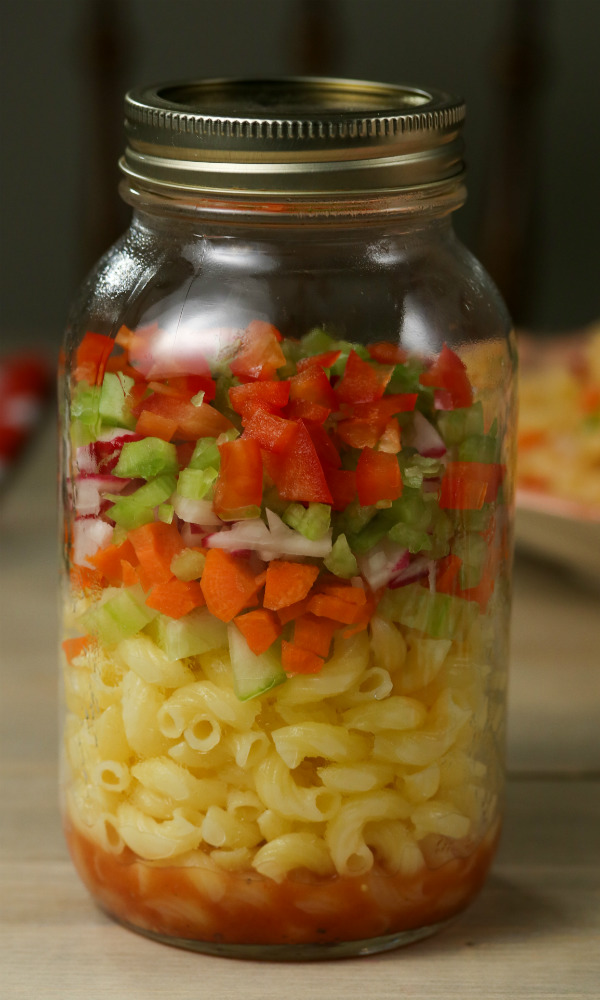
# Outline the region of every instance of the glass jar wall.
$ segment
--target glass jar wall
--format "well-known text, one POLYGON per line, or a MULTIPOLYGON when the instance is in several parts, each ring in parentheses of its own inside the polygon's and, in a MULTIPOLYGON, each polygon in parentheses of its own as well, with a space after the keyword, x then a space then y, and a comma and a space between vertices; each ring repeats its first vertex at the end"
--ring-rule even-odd
MULTIPOLYGON (((482 885, 494 853, 501 821, 514 436, 514 346, 506 312, 490 280, 453 234, 450 212, 462 201, 461 168, 435 165, 445 176, 384 191, 312 192, 209 191, 206 179, 182 183, 159 149, 150 167, 129 156, 124 195, 134 208, 132 227, 97 267, 82 290, 66 338, 63 379, 64 637, 62 652, 65 699, 63 794, 65 832, 75 865, 97 902, 120 922, 157 938, 198 950, 233 956, 292 959, 365 954, 426 936, 466 906, 482 885)), ((178 155, 193 171, 201 154, 182 145, 178 155)), ((425 135, 433 149, 443 130, 439 124, 425 135)), ((186 91, 186 114, 201 115, 186 91)), ((398 165, 415 153, 395 148, 398 165)), ((332 154, 311 152, 321 166, 332 154)), ((381 149, 366 162, 380 165, 381 149)))

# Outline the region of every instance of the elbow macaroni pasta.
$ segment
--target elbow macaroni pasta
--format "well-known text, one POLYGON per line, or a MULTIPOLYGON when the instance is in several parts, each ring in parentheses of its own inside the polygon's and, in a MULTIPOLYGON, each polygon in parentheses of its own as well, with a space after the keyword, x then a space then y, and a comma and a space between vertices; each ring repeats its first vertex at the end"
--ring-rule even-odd
POLYGON ((482 661, 477 633, 461 641, 428 638, 375 616, 368 631, 336 639, 333 654, 318 675, 293 677, 259 699, 241 703, 234 693, 226 648, 172 662, 146 635, 120 641, 111 658, 94 643, 65 667, 67 718, 65 733, 66 762, 71 775, 66 801, 71 820, 105 851, 118 856, 127 848, 149 863, 184 865, 199 871, 248 871, 278 883, 299 868, 319 876, 361 876, 376 864, 386 871, 412 875, 424 866, 432 837, 459 844, 482 835, 493 818, 493 799, 483 791, 488 769, 473 750, 473 734, 481 731, 488 712, 487 669, 482 661))

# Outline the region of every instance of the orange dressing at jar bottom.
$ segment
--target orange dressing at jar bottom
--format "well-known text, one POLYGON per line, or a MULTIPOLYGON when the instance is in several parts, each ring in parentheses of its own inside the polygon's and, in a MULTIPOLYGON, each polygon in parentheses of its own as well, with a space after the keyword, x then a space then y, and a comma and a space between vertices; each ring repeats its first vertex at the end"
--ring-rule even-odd
POLYGON ((469 856, 454 858, 435 870, 426 868, 411 877, 386 873, 376 867, 364 876, 323 879, 304 873, 277 883, 254 872, 245 874, 188 866, 154 866, 140 860, 128 848, 118 858, 102 849, 67 822, 65 833, 73 861, 84 884, 102 908, 112 916, 135 929, 194 947, 194 942, 216 945, 277 945, 328 944, 377 938, 440 924, 464 909, 481 888, 498 844, 499 824, 493 827, 469 856))

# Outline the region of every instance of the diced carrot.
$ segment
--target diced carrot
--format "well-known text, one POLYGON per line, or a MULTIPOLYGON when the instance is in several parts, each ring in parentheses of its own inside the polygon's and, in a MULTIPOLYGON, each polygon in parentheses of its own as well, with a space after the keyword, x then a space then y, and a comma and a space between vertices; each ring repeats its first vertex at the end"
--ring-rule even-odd
POLYGON ((458 596, 468 600, 475 601, 479 604, 482 613, 484 613, 494 590, 495 580, 489 573, 485 573, 480 581, 476 586, 458 591, 458 596))
POLYGON ((274 613, 264 608, 259 608, 234 618, 234 622, 246 640, 252 652, 259 655, 266 651, 281 634, 282 626, 274 613))
POLYGON ((63 640, 62 647, 69 665, 77 657, 81 655, 94 641, 93 637, 89 635, 82 636, 63 640))
POLYGON ((103 575, 97 569, 75 564, 72 567, 70 573, 70 580, 72 588, 77 591, 87 592, 91 590, 100 590, 104 585, 104 580, 103 575))
POLYGON ((158 584, 167 582, 173 576, 170 567, 173 556, 179 553, 185 546, 177 528, 174 524, 156 521, 131 530, 128 537, 134 549, 144 575, 150 584, 158 584))
POLYGON ((278 617, 282 625, 284 625, 291 621, 296 619, 305 614, 310 601, 310 597, 303 600, 282 608, 277 611, 278 617))
POLYGON ((361 587, 357 587, 331 584, 327 584, 321 588, 323 593, 340 599, 354 605, 363 606, 367 603, 366 591, 361 587))
POLYGON ((296 619, 294 630, 294 645, 310 651, 324 658, 328 656, 333 635, 339 627, 339 623, 323 618, 319 618, 311 614, 305 614, 296 619))
POLYGON ((122 564, 124 560, 133 566, 138 560, 131 541, 127 538, 120 544, 111 544, 103 549, 99 549, 94 555, 87 557, 111 585, 119 585, 123 580, 122 564))
POLYGON ((277 610, 303 600, 308 594, 319 572, 318 567, 301 563, 274 560, 268 565, 263 603, 266 608, 277 610))
POLYGON ((233 555, 223 550, 215 548, 208 551, 201 584, 208 609, 216 617, 225 622, 230 621, 246 607, 253 603, 258 589, 254 573, 251 570, 247 560, 233 555))
MULTIPOLYGON (((110 356, 106 362, 105 371, 108 372, 120 373, 134 379, 135 382, 139 382, 142 378, 138 370, 129 365, 126 352, 115 356, 110 356)), ((143 388, 145 392, 146 386, 144 381, 143 388)))
POLYGON ((590 384, 582 387, 581 398, 581 407, 584 413, 589 414, 593 414, 600 410, 600 385, 590 384))
POLYGON ((282 639, 282 665, 285 671, 288 675, 301 674, 312 674, 317 673, 322 669, 324 662, 323 658, 313 652, 299 647, 282 639))
POLYGON ((255 580, 257 591, 261 589, 265 584, 266 582, 266 574, 267 576, 266 570, 264 570, 255 576, 255 580))
POLYGON ((156 437, 168 442, 172 439, 177 429, 177 422, 170 418, 157 413, 153 413, 143 408, 137 421, 135 431, 143 437, 156 437))
POLYGON ((329 618, 342 623, 350 625, 354 623, 360 614, 360 608, 357 604, 353 604, 334 596, 326 594, 316 594, 310 600, 307 606, 307 610, 320 617, 329 618))
POLYGON ((517 443, 518 449, 522 451, 536 448, 546 440, 547 434, 546 429, 540 429, 532 428, 530 429, 524 429, 518 432, 517 443))
POLYGON ((121 562, 122 578, 123 584, 128 587, 140 583, 140 578, 138 570, 127 560, 122 560, 121 562))
POLYGON ((455 554, 451 554, 439 561, 436 582, 436 590, 443 593, 451 593, 455 588, 455 582, 461 566, 462 562, 461 558, 455 554))
POLYGON ((114 346, 114 342, 111 337, 93 332, 86 332, 77 350, 74 377, 76 381, 86 381, 91 385, 101 385, 103 378, 107 360, 114 346))
POLYGON ((153 585, 145 603, 150 607, 172 618, 179 619, 195 608, 204 605, 205 601, 201 586, 197 581, 182 581, 174 577, 168 581, 153 585))
POLYGON ((366 603, 360 608, 353 624, 348 628, 344 630, 343 634, 346 638, 366 629, 370 622, 375 612, 377 601, 374 595, 369 594, 366 603))

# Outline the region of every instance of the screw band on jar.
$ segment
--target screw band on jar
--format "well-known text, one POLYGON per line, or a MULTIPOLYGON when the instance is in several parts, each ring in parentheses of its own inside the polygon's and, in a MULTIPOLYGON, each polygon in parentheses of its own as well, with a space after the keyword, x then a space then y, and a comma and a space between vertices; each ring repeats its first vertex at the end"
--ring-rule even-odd
POLYGON ((442 92, 411 87, 317 78, 294 78, 286 80, 216 80, 142 88, 127 95, 125 107, 128 145, 120 167, 130 179, 158 190, 191 191, 216 196, 229 194, 297 198, 317 195, 387 193, 424 188, 460 177, 464 171, 461 129, 464 118, 464 103, 442 92), (241 94, 248 111, 239 115, 241 94))

